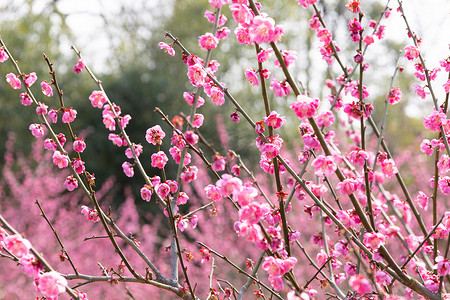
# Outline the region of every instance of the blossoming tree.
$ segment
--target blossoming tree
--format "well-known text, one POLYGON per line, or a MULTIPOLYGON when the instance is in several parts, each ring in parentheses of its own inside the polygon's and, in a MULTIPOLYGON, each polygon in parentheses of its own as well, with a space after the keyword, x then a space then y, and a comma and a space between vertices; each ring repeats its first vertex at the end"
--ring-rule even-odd
MULTIPOLYGON (((121 263, 115 268, 102 268, 102 274, 83 274, 71 259, 51 221, 46 218, 71 266, 71 271, 59 271, 0 214, 0 241, 2 257, 18 262, 45 299, 55 299, 64 292, 74 299, 87 299, 82 286, 96 282, 121 282, 151 286, 184 299, 245 299, 252 284, 256 297, 296 300, 328 297, 342 299, 396 299, 413 298, 446 299, 450 270, 448 259, 450 218, 445 196, 450 193, 450 149, 448 143, 450 128, 447 113, 450 84, 450 58, 442 57, 439 67, 429 68, 421 50, 421 39, 409 25, 400 0, 391 8, 389 0, 377 21, 367 18, 364 13, 365 6, 356 0, 351 0, 345 5, 352 17, 348 21, 348 35, 353 47, 348 52, 340 49, 339 42, 328 28, 317 0, 298 0, 299 8, 310 11, 309 27, 320 42, 319 53, 329 68, 329 77, 325 83, 328 95, 322 100, 300 87, 291 69, 298 62, 295 50, 281 50, 280 45, 284 38, 284 28, 264 12, 264 5, 250 0, 208 0, 213 10, 203 14, 213 25, 212 31, 198 37, 198 45, 207 52, 204 58, 192 53, 171 33, 167 32, 159 47, 173 57, 179 53, 187 68, 187 77, 196 91, 183 93, 183 97, 191 108, 188 116, 169 115, 158 108, 154 110, 161 118, 161 124, 150 124, 144 136, 154 151, 144 159, 143 146, 132 141, 125 130, 133 118, 121 110, 120 103, 112 102, 102 85, 77 49, 73 47, 77 60, 73 70, 80 76, 87 73, 99 87, 88 97, 92 106, 102 110, 101 116, 113 145, 124 148, 123 174, 141 182, 140 197, 151 205, 155 201, 169 229, 167 234, 169 259, 163 261, 156 258, 120 225, 110 208, 106 207, 96 191, 94 174, 89 172, 89 159, 82 156, 88 144, 70 125, 79 117, 76 108, 66 105, 54 66, 46 55, 50 77, 40 81, 40 95, 34 94, 36 74, 23 72, 6 41, 0 40, 0 62, 11 62, 12 71, 6 75, 6 83, 16 90, 22 90, 18 97, 23 106, 35 106, 38 121, 28 126, 32 135, 43 141, 54 165, 70 172, 61 183, 69 192, 82 190, 86 198, 80 210, 88 222, 99 222, 105 233, 99 239, 107 239, 121 263), (384 135, 389 107, 401 101, 402 91, 394 85, 396 74, 404 68, 395 65, 390 83, 384 92, 384 118, 378 125, 372 117, 375 108, 370 91, 365 84, 365 74, 373 71, 364 58, 374 43, 385 38, 386 26, 382 23, 394 13, 405 22, 410 43, 402 51, 407 63, 414 63, 416 79, 425 84, 412 86, 418 98, 431 98, 433 106, 422 120, 427 135, 436 132, 434 139, 426 139, 416 147, 419 156, 434 156, 434 160, 422 175, 428 184, 414 190, 408 185, 384 135), (256 69, 246 65, 242 71, 249 85, 259 87, 265 115, 256 116, 233 96, 232 85, 221 82, 218 62, 210 59, 220 42, 232 35, 222 10, 229 9, 235 22, 234 36, 243 47, 254 47, 256 69), (219 153, 202 134, 203 121, 208 115, 201 114, 202 106, 209 99, 218 107, 229 101, 235 108, 228 113, 235 127, 250 126, 254 131, 255 145, 260 153, 259 165, 252 171, 231 148, 228 153, 219 153), (290 155, 283 145, 282 130, 287 123, 297 125, 301 140, 296 155, 290 155), (229 235, 239 239, 235 247, 242 256, 230 256, 224 243, 229 235), (220 226, 198 216, 206 211, 225 216, 220 226), (191 263, 195 244, 204 276, 197 276, 191 263), (170 158, 179 166, 175 178, 167 177, 166 170, 170 158), (217 271, 218 264, 238 272, 242 279, 235 281, 236 273, 217 271), (158 168, 160 176, 148 177, 148 168, 158 168), (168 154, 161 149, 162 143, 171 143, 168 154), (443 85, 435 84, 439 74, 445 76, 443 85), (47 97, 59 99, 58 105, 48 103, 47 97), (423 215, 428 208, 433 209, 429 217, 423 215), (346 128, 346 136, 340 134, 340 128, 346 128), (443 95, 444 101, 438 101, 438 95, 443 95)), ((153 234, 158 235, 158 223, 152 223, 153 234)))

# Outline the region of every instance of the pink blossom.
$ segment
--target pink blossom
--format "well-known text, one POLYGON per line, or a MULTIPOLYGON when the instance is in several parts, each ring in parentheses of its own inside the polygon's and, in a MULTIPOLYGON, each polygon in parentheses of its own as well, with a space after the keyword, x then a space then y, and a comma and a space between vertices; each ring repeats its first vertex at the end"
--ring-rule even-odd
POLYGON ((152 188, 148 185, 144 185, 144 187, 142 187, 140 191, 141 197, 144 200, 148 202, 151 200, 151 197, 153 193, 153 188, 152 188))
POLYGON ((59 133, 58 135, 57 133, 57 140, 58 140, 62 147, 64 147, 66 140, 65 135, 63 133, 59 133))
POLYGON ((364 103, 363 109, 362 111, 359 102, 352 101, 354 102, 345 104, 344 108, 344 112, 348 114, 351 118, 359 120, 362 115, 365 119, 369 117, 373 110, 373 107, 372 102, 368 103, 364 103))
POLYGON ((400 102, 402 96, 402 92, 400 91, 399 87, 394 87, 387 96, 390 104, 396 104, 400 102))
POLYGON ((255 224, 259 222, 259 220, 263 218, 266 214, 270 213, 271 209, 268 203, 261 204, 258 202, 254 201, 252 202, 251 202, 247 205, 243 206, 239 211, 239 218, 241 221, 245 221, 249 224, 255 224))
POLYGON ((406 45, 404 49, 405 53, 405 57, 409 60, 413 60, 419 57, 420 51, 416 46, 412 45, 408 45, 407 47, 406 45))
POLYGON ((24 80, 27 87, 30 87, 36 82, 37 78, 36 74, 37 73, 33 72, 27 75, 25 75, 25 80, 24 80))
POLYGON ((48 150, 55 151, 57 149, 57 145, 55 141, 52 139, 48 138, 44 140, 44 148, 48 150))
MULTIPOLYGON (((169 152, 177 164, 179 164, 181 159, 181 149, 180 149, 177 147, 171 147, 169 150, 169 152)), ((184 161, 184 165, 189 165, 191 161, 191 157, 190 153, 186 153, 184 161)))
POLYGON ((234 112, 230 114, 231 121, 237 123, 239 123, 240 119, 239 114, 236 112, 234 112))
POLYGON ((219 40, 211 33, 207 33, 199 37, 198 42, 201 47, 206 50, 209 50, 214 49, 217 47, 219 40))
POLYGON ((39 115, 47 114, 48 106, 46 104, 39 102, 36 108, 36 113, 39 115))
POLYGON ((447 173, 449 170, 450 172, 450 158, 447 154, 443 154, 439 159, 437 166, 440 172, 443 173, 447 173))
POLYGON ((134 175, 134 171, 133 166, 132 164, 128 162, 124 162, 122 165, 123 171, 127 177, 133 177, 134 175))
POLYGON ((188 71, 187 75, 189 78, 193 86, 203 86, 207 77, 207 73, 199 63, 195 64, 190 66, 188 66, 188 71))
POLYGON ((205 87, 205 93, 211 98, 212 102, 219 106, 223 105, 225 102, 224 94, 222 90, 218 87, 214 85, 215 86, 210 86, 209 88, 205 87))
POLYGON ((251 204, 258 195, 258 191, 256 188, 249 186, 243 186, 242 190, 233 193, 233 201, 234 201, 238 202, 241 206, 245 206, 251 204))
POLYGON ((226 162, 225 158, 217 153, 212 159, 213 163, 212 164, 212 170, 217 172, 222 171, 224 171, 226 166, 226 162))
MULTIPOLYGON (((194 116, 194 120, 192 122, 192 127, 197 128, 201 127, 203 123, 204 119, 204 116, 201 114, 195 114, 194 116)), ((190 121, 190 116, 187 117, 188 121, 190 121)))
POLYGON ((106 128, 110 130, 110 131, 114 131, 115 129, 115 121, 114 117, 108 114, 104 115, 103 116, 103 122, 106 128))
POLYGON ((77 113, 77 111, 71 107, 72 108, 68 108, 70 109, 65 108, 64 111, 62 118, 62 122, 65 123, 69 123, 73 122, 76 117, 77 113))
POLYGON ((21 100, 19 101, 23 104, 21 105, 27 106, 31 105, 33 101, 32 100, 28 94, 26 93, 22 93, 20 94, 21 100))
POLYGON ((262 44, 264 42, 271 43, 269 42, 274 42, 275 30, 275 22, 272 18, 259 15, 254 17, 250 29, 250 35, 253 41, 258 44, 262 44))
POLYGON ((207 198, 212 200, 215 202, 219 201, 223 198, 222 197, 219 186, 214 185, 210 184, 204 188, 207 198))
POLYGON ((47 96, 49 96, 47 97, 53 96, 53 91, 51 86, 46 82, 48 81, 44 81, 40 83, 42 84, 41 85, 42 93, 47 96))
POLYGON ((168 160, 168 158, 164 152, 163 151, 159 151, 159 152, 152 154, 151 159, 151 165, 152 167, 156 167, 162 169, 164 168, 168 160))
POLYGON ((230 174, 223 174, 221 179, 217 181, 216 185, 220 188, 220 190, 221 194, 225 197, 229 196, 234 193, 240 192, 242 189, 242 182, 239 178, 231 176, 230 174))
POLYGON ((187 142, 192 145, 194 145, 198 143, 199 137, 194 131, 190 130, 188 132, 187 130, 184 134, 186 142, 187 142))
POLYGON ((197 179, 198 168, 195 166, 189 166, 188 168, 184 170, 180 177, 184 182, 188 183, 196 179, 197 179))
POLYGON ((60 152, 59 151, 55 151, 52 158, 54 164, 58 166, 59 168, 63 168, 68 166, 69 161, 68 157, 64 155, 60 152))
POLYGON ((440 126, 447 122, 446 115, 445 113, 441 112, 439 112, 433 109, 433 112, 429 115, 424 117, 423 120, 424 127, 432 131, 438 131, 440 130, 440 126))
POLYGON ((228 0, 208 0, 209 4, 210 3, 212 7, 218 9, 216 8, 221 8, 222 6, 223 5, 228 3, 228 0))
POLYGON ((355 13, 359 13, 361 10, 360 5, 360 1, 356 0, 350 0, 348 5, 346 5, 351 12, 355 13))
POLYGON ((147 142, 152 144, 155 145, 161 145, 162 143, 163 138, 165 137, 165 133, 159 125, 156 125, 152 127, 148 129, 147 128, 145 139, 146 137, 147 142))
POLYGON ((264 261, 262 265, 262 269, 264 269, 271 276, 282 276, 286 273, 292 269, 297 262, 297 259, 294 257, 290 257, 285 259, 277 258, 276 258, 272 256, 264 257, 264 261))
POLYGON ((377 250, 380 247, 384 245, 386 241, 386 237, 383 234, 375 232, 366 232, 364 235, 363 241, 365 245, 369 248, 373 250, 377 250))
POLYGON ((415 84, 416 85, 413 85, 415 93, 420 97, 420 98, 425 99, 426 97, 429 93, 430 92, 424 91, 426 90, 419 85, 415 84))
POLYGON ((272 82, 271 83, 270 89, 273 90, 276 97, 283 97, 289 94, 290 92, 290 87, 287 82, 281 82, 273 78, 272 82))
POLYGON ((39 124, 31 124, 29 127, 30 132, 31 130, 32 135, 39 138, 39 137, 43 137, 45 134, 43 126, 39 124))
POLYGON ((175 51, 172 47, 172 46, 167 44, 163 42, 159 42, 158 45, 163 51, 164 49, 164 52, 169 54, 169 55, 173 56, 175 55, 175 51))
POLYGON ((365 162, 369 157, 368 153, 362 149, 356 148, 356 149, 351 151, 349 154, 349 159, 351 163, 355 163, 361 166, 363 166, 365 162))
POLYGON ((12 73, 10 73, 6 75, 6 82, 10 84, 10 86, 14 89, 20 89, 21 87, 21 82, 19 78, 14 74, 12 73))
POLYGON ((35 284, 37 291, 43 294, 50 300, 56 300, 59 294, 64 293, 66 289, 67 284, 67 280, 56 271, 51 271, 39 275, 35 280, 35 284))
POLYGON ((310 118, 314 116, 316 112, 316 111, 320 104, 320 100, 316 98, 311 98, 305 95, 301 95, 303 94, 297 96, 297 102, 294 103, 290 105, 290 107, 295 113, 299 118, 310 118))
POLYGON ((372 35, 366 35, 363 40, 363 42, 367 45, 372 45, 370 44, 374 43, 374 39, 372 35))
POLYGON ((78 158, 78 159, 72 161, 72 165, 76 173, 79 174, 83 173, 85 170, 85 162, 78 158))
POLYGON ((385 159, 381 164, 381 169, 383 173, 386 177, 391 178, 396 174, 398 173, 398 169, 396 168, 395 163, 392 159, 385 159))
POLYGON ((332 112, 328 110, 329 111, 322 112, 315 116, 315 119, 319 127, 323 127, 321 126, 327 127, 331 125, 335 122, 335 118, 332 112))
MULTIPOLYGON (((286 67, 289 67, 297 58, 297 52, 292 50, 288 50, 288 51, 281 50, 281 53, 284 61, 286 65, 286 67)), ((281 67, 280 62, 277 60, 276 59, 274 63, 276 67, 281 67)))
POLYGON ((119 118, 120 124, 123 129, 127 126, 129 122, 132 118, 129 114, 127 114, 122 117, 119 116, 119 118))
MULTIPOLYGON (((130 148, 133 148, 135 156, 138 157, 142 154, 143 150, 143 146, 140 144, 138 144, 132 143, 132 147, 130 148)), ((134 159, 134 157, 131 149, 128 147, 125 151, 125 153, 126 157, 130 159, 134 159)))
POLYGON ((155 187, 157 193, 160 197, 164 199, 168 194, 169 196, 170 190, 170 186, 166 183, 161 183, 155 187))
POLYGON ((6 236, 3 240, 4 247, 14 255, 20 258, 21 257, 27 255, 32 246, 31 247, 31 243, 28 240, 23 238, 20 234, 16 234, 14 235, 6 236))
POLYGON ((275 111, 272 111, 268 116, 264 118, 264 122, 269 126, 273 127, 273 129, 277 129, 281 127, 286 121, 286 118, 275 111))
POLYGON ((391 282, 391 278, 390 277, 386 272, 379 270, 378 269, 375 273, 375 279, 377 283, 382 285, 386 286, 391 282))
POLYGON ((337 167, 337 166, 333 158, 329 156, 320 155, 316 157, 312 163, 312 165, 315 169, 315 175, 320 176, 324 176, 328 177, 332 175, 336 171, 337 167))
POLYGON ((445 93, 450 93, 450 79, 448 79, 443 85, 445 93))
POLYGON ((232 11, 232 15, 236 22, 240 24, 238 25, 247 28, 250 24, 251 22, 254 17, 254 15, 250 8, 249 9, 248 5, 235 3, 229 6, 230 10, 232 11))
POLYGON ((78 59, 77 64, 73 67, 73 71, 78 74, 79 73, 85 68, 85 65, 82 59, 80 59, 82 58, 78 59))
POLYGON ((375 34, 379 40, 383 39, 384 38, 386 26, 384 25, 380 25, 376 33, 375 34))
POLYGON ((306 8, 309 6, 307 5, 312 5, 318 1, 319 0, 297 0, 298 4, 304 6, 302 7, 306 8))
POLYGON ((86 149, 86 145, 83 138, 76 138, 76 139, 73 143, 73 150, 79 153, 81 153, 86 149))
POLYGON ((65 185, 67 189, 67 190, 72 191, 78 187, 78 182, 76 178, 71 175, 67 177, 65 181, 65 185))
POLYGON ((336 189, 341 189, 342 193, 349 195, 355 192, 358 188, 360 184, 360 182, 354 178, 347 178, 340 182, 336 185, 336 189))
POLYGON ((111 133, 111 134, 108 135, 108 139, 113 142, 113 144, 119 147, 124 146, 128 145, 127 144, 126 140, 122 137, 119 136, 119 135, 111 133))
POLYGON ((0 47, 0 63, 2 63, 6 61, 9 57, 7 53, 6 52, 3 47, 0 47))
POLYGON ((35 277, 39 274, 40 269, 42 269, 42 267, 40 263, 33 254, 29 253, 28 253, 19 258, 19 262, 23 267, 23 272, 30 276, 35 277))
MULTIPOLYGON (((194 98, 195 94, 186 92, 184 92, 183 95, 183 97, 187 103, 191 106, 192 106, 194 102, 194 98)), ((197 101, 197 108, 201 107, 205 102, 205 100, 200 96, 197 101)))
POLYGON ((102 91, 98 90, 94 90, 89 97, 89 101, 90 100, 93 107, 102 108, 103 106, 107 101, 105 95, 102 91))
POLYGON ((446 259, 443 257, 439 255, 440 256, 437 256, 435 260, 437 264, 433 267, 438 270, 437 271, 439 276, 445 276, 450 274, 450 262, 446 259))
POLYGON ((48 112, 48 116, 50 124, 51 123, 57 123, 58 113, 56 110, 52 109, 51 108, 48 112))
POLYGON ((450 177, 446 176, 441 178, 439 178, 438 181, 438 187, 441 192, 446 195, 449 194, 450 194, 450 177))
POLYGON ((253 43, 253 41, 251 37, 249 32, 249 28, 245 28, 240 25, 239 26, 235 28, 234 32, 239 43, 246 45, 249 45, 253 43))
POLYGON ((257 55, 257 58, 258 62, 262 63, 266 61, 271 55, 273 52, 273 50, 271 49, 266 49, 268 50, 262 49, 261 50, 257 55))
MULTIPOLYGON (((215 19, 216 19, 215 13, 212 12, 208 10, 206 10, 204 14, 204 17, 211 23, 215 23, 215 19)), ((227 19, 225 15, 221 14, 219 17, 218 26, 222 26, 226 23, 227 19)))
POLYGON ((257 72, 252 69, 253 68, 247 67, 247 70, 245 72, 245 76, 248 81, 254 86, 258 86, 259 85, 259 81, 258 77, 256 73, 257 72))
POLYGON ((189 196, 184 192, 180 192, 178 195, 177 201, 177 205, 181 205, 186 204, 189 199, 189 196))
POLYGON ((426 194, 421 191, 419 191, 419 193, 416 198, 416 203, 422 208, 426 210, 427 210, 429 199, 429 197, 425 195, 426 194))
POLYGON ((372 290, 370 283, 363 275, 357 274, 359 275, 355 275, 350 278, 349 283, 353 290, 362 295, 370 293, 372 290))

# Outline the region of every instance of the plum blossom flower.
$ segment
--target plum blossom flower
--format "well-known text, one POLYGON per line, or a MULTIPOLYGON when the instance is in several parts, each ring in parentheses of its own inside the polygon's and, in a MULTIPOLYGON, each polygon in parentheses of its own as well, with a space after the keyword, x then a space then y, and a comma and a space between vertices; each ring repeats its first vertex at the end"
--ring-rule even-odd
POLYGON ((366 232, 364 235, 363 240, 364 244, 369 248, 373 250, 377 250, 379 247, 384 245, 386 241, 386 237, 382 233, 372 232, 366 232))
POLYGON ((189 166, 188 168, 184 170, 180 177, 184 182, 188 183, 196 179, 197 179, 198 168, 195 166, 189 166))
POLYGON ((204 85, 207 75, 207 73, 199 63, 197 63, 190 66, 188 66, 188 71, 187 75, 189 78, 193 86, 200 86, 204 85))
POLYGON ((256 71, 249 67, 247 67, 247 70, 245 72, 245 76, 248 81, 254 86, 258 86, 259 85, 259 81, 258 77, 256 73, 256 71))
POLYGON ((64 155, 60 152, 59 151, 55 151, 52 158, 54 164, 58 166, 59 168, 63 168, 68 166, 69 161, 68 157, 64 155))
POLYGON ((429 115, 424 117, 423 120, 424 127, 432 131, 438 131, 440 130, 440 126, 448 122, 446 118, 446 114, 442 112, 439 112, 433 109, 433 112, 429 115))
POLYGON ((275 25, 275 21, 271 18, 263 15, 259 15, 254 17, 249 32, 252 39, 255 43, 260 44, 264 42, 270 43, 271 42, 276 42, 281 39, 281 37, 283 34, 283 29, 280 27, 275 25))
POLYGON ((162 183, 156 186, 156 191, 158 195, 162 198, 165 198, 168 194, 169 196, 170 190, 170 186, 166 183, 162 183))
POLYGON ((67 190, 72 191, 78 187, 78 182, 76 178, 71 175, 67 177, 65 181, 65 185, 67 189, 67 190))
MULTIPOLYGON (((188 104, 188 105, 193 106, 194 102, 194 98, 195 94, 193 93, 184 92, 183 95, 183 97, 188 104)), ((200 96, 199 95, 197 102, 197 108, 201 107, 205 102, 205 100, 200 96)))
POLYGON ((234 193, 238 192, 242 190, 242 182, 240 179, 229 174, 223 174, 221 179, 217 181, 216 185, 220 188, 221 195, 225 197, 229 196, 234 193))
POLYGON ((212 200, 216 202, 221 200, 222 198, 221 192, 220 191, 220 187, 210 184, 204 188, 207 197, 212 200))
POLYGON ((42 83, 41 81, 41 86, 42 92, 43 94, 49 97, 53 96, 53 91, 51 86, 46 82, 48 81, 43 81, 42 83))
POLYGON ((402 92, 400 91, 399 87, 394 87, 389 93, 387 96, 390 104, 396 104, 400 102, 402 96, 402 92))
POLYGON ((32 100, 28 94, 26 93, 21 93, 20 95, 21 99, 20 101, 22 105, 27 106, 28 106, 32 104, 32 100))
POLYGON ((65 123, 70 123, 74 121, 76 117, 77 113, 77 111, 71 107, 72 108, 68 108, 70 109, 65 108, 64 111, 62 118, 62 122, 65 123))
POLYGON ((290 107, 295 113, 299 118, 310 118, 314 116, 316 112, 316 111, 320 104, 320 100, 316 98, 311 98, 305 95, 298 95, 297 98, 297 102, 294 103, 290 105, 290 107))
POLYGON ((37 291, 43 294, 50 300, 56 300, 59 294, 64 293, 66 289, 67 284, 68 284, 66 279, 56 271, 51 271, 39 275, 35 280, 35 284, 37 291))
POLYGON ((175 51, 172 47, 172 46, 167 44, 163 42, 159 42, 158 45, 163 51, 164 49, 164 52, 169 54, 169 55, 173 56, 175 55, 175 51))
POLYGON ((424 89, 424 88, 417 84, 414 84, 413 86, 414 90, 417 95, 418 96, 423 99, 427 98, 425 97, 430 93, 428 92, 424 89))
POLYGON ((79 174, 83 173, 85 170, 85 162, 79 158, 77 159, 72 161, 72 165, 76 173, 79 174))
POLYGON ((132 164, 128 162, 124 162, 122 165, 123 171, 127 177, 133 177, 134 175, 134 171, 133 166, 132 164))
POLYGON ((81 153, 85 150, 86 146, 86 145, 83 138, 76 138, 74 142, 73 143, 73 150, 79 153, 81 153))
POLYGON ((327 177, 331 176, 336 171, 337 167, 337 166, 333 158, 329 156, 320 155, 316 157, 312 163, 312 165, 315 169, 315 175, 322 177, 324 176, 327 177))
POLYGON ((349 283, 353 290, 362 295, 370 293, 372 290, 369 280, 367 280, 363 275, 357 274, 359 275, 355 275, 350 278, 349 283))
POLYGON ((445 276, 450 274, 450 262, 446 259, 440 255, 436 257, 436 265, 433 267, 438 270, 437 271, 439 276, 445 276))
POLYGON ((31 248, 31 244, 28 240, 23 238, 20 234, 16 234, 14 235, 6 236, 3 240, 4 247, 13 254, 19 258, 29 253, 29 251, 31 248))
POLYGON ((412 45, 408 45, 407 47, 406 45, 404 49, 405 53, 405 57, 409 60, 413 60, 419 57, 420 51, 416 46, 412 45))
POLYGON ((42 125, 38 124, 31 124, 29 127, 30 132, 31 130, 32 135, 39 138, 39 137, 43 137, 45 133, 44 131, 44 127, 42 125))
POLYGON ((159 152, 152 154, 151 159, 151 165, 152 167, 156 167, 162 169, 164 168, 168 160, 168 158, 164 152, 163 151, 159 151, 159 152))
POLYGON ((78 74, 79 73, 85 68, 85 65, 82 59, 80 57, 77 62, 75 66, 73 67, 73 71, 78 74))
POLYGON ((144 200, 148 202, 151 200, 151 197, 153 193, 153 188, 152 188, 147 184, 142 187, 140 191, 141 197, 144 200))
POLYGON ((281 82, 273 78, 272 83, 271 81, 270 89, 273 90, 276 97, 283 97, 289 94, 291 90, 289 84, 286 82, 281 82))
POLYGON ((152 144, 155 145, 161 145, 162 143, 163 138, 165 137, 165 133, 159 125, 156 125, 152 127, 148 129, 147 128, 145 139, 146 137, 147 142, 152 144))
MULTIPOLYGON (((179 164, 181 160, 181 150, 177 147, 171 147, 169 150, 169 152, 177 164, 179 164)), ((186 153, 184 161, 184 165, 189 165, 191 161, 191 155, 190 153, 186 153)))
POLYGON ((213 161, 212 166, 212 170, 217 172, 222 171, 224 171, 226 166, 226 162, 225 158, 217 153, 217 154, 213 156, 212 161, 213 161))
POLYGON ((253 41, 251 37, 249 32, 249 28, 245 28, 240 25, 239 26, 235 28, 234 32, 239 43, 246 45, 248 45, 252 44, 253 41))
POLYGON ((209 50, 214 49, 217 47, 219 40, 213 34, 208 32, 208 33, 205 34, 200 36, 198 42, 201 47, 206 50, 209 50))
POLYGON ((7 53, 6 52, 2 46, 0 49, 0 63, 2 63, 6 61, 9 57, 7 53))
POLYGON ((286 118, 275 111, 272 111, 268 116, 264 118, 264 122, 269 126, 273 127, 273 129, 277 129, 281 127, 286 121, 286 118))
POLYGON ((349 195, 355 192, 358 188, 360 184, 360 182, 354 178, 347 178, 340 182, 336 185, 336 189, 341 189, 342 193, 349 195))
POLYGON ((102 108, 103 106, 107 101, 105 95, 102 91, 98 90, 94 90, 89 97, 89 101, 90 100, 93 107, 102 108))
POLYGON ((27 75, 25 75, 25 79, 24 80, 27 87, 31 87, 36 81, 37 80, 37 76, 35 72, 33 72, 27 75))
POLYGON ((252 20, 254 17, 254 15, 250 8, 247 5, 239 3, 234 3, 229 6, 229 7, 232 12, 232 15, 236 22, 240 24, 238 25, 243 27, 241 28, 246 28, 250 25, 252 20))
POLYGON ((21 82, 19 78, 14 74, 12 73, 10 73, 6 75, 6 82, 14 89, 20 89, 21 87, 21 82))

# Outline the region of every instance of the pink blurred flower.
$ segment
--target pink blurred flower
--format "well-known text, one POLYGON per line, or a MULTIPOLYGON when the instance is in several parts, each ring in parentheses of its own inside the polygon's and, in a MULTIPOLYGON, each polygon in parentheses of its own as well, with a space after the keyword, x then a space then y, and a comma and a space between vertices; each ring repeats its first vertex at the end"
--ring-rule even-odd
POLYGON ((14 74, 12 73, 10 73, 6 75, 6 82, 10 84, 10 86, 14 89, 20 89, 21 87, 21 82, 19 78, 14 74))
POLYGON ((40 83, 42 84, 41 85, 42 93, 47 96, 49 96, 47 97, 53 96, 53 91, 51 86, 46 82, 48 81, 44 81, 40 83))
POLYGON ((85 68, 85 65, 82 59, 80 57, 77 62, 75 66, 73 67, 73 71, 78 74, 79 73, 85 68))
POLYGON ((67 280, 63 277, 56 271, 51 271, 39 275, 35 280, 35 283, 37 291, 43 294, 50 300, 56 300, 59 294, 64 293, 66 289, 67 284, 67 280))
POLYGON ((6 61, 9 57, 7 53, 6 52, 3 47, 0 47, 0 63, 2 63, 6 61))
POLYGON ((27 255, 32 246, 31 247, 31 243, 28 240, 23 238, 20 234, 16 234, 14 235, 6 236, 3 240, 4 247, 14 255, 20 258, 21 257, 27 255))
POLYGON ((163 49, 165 53, 167 53, 172 56, 176 55, 175 54, 175 50, 171 47, 173 46, 167 44, 163 42, 159 42, 158 45, 161 49, 163 49))
POLYGON ((372 290, 369 280, 367 280, 363 275, 357 274, 359 275, 355 275, 350 278, 349 283, 353 290, 357 292, 358 294, 362 295, 370 293, 372 290))

